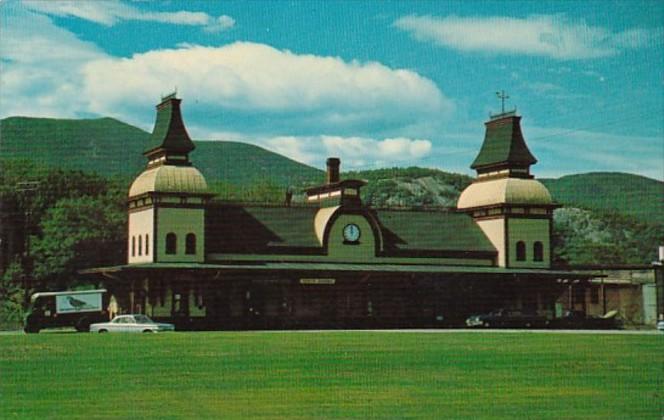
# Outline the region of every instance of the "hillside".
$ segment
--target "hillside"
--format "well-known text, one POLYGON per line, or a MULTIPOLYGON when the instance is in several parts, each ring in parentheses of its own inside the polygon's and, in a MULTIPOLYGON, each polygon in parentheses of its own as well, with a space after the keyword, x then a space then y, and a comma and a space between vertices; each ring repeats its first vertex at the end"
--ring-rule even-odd
MULTIPOLYGON (((589 173, 542 180, 550 190, 555 201, 565 205, 554 214, 556 261, 563 263, 646 263, 652 261, 656 248, 664 238, 664 183, 636 175, 617 173, 589 173)), ((127 183, 145 167, 145 159, 141 154, 149 133, 111 118, 88 120, 63 120, 36 118, 13 117, 0 121, 0 159, 28 159, 47 167, 79 170, 122 178, 123 183, 127 183)), ((296 202, 305 200, 300 187, 319 184, 324 180, 323 172, 256 146, 242 143, 218 141, 196 141, 197 147, 191 157, 220 198, 259 201, 282 202, 286 186, 296 186, 296 202)), ((342 174, 342 178, 357 178, 369 181, 362 193, 364 202, 374 207, 390 207, 455 206, 460 192, 474 179, 466 175, 449 173, 435 169, 411 167, 348 172, 342 174)))
MULTIPOLYGON (((149 133, 132 126, 111 118, 75 120, 17 117, 11 117, 0 121, 0 157, 7 159, 29 159, 46 166, 94 172, 107 176, 117 176, 132 180, 145 166, 145 158, 141 155, 149 133)), ((210 182, 221 181, 240 186, 253 184, 258 180, 268 180, 278 186, 299 185, 303 180, 322 177, 321 171, 253 145, 243 143, 220 141, 195 141, 197 148, 191 155, 192 159, 210 182)))
POLYGON ((565 176, 558 179, 545 179, 541 180, 547 187, 556 201, 567 206, 574 206, 596 211, 611 212, 631 216, 643 221, 655 221, 659 223, 664 223, 664 183, 648 178, 636 175, 623 173, 608 173, 601 172, 565 176))

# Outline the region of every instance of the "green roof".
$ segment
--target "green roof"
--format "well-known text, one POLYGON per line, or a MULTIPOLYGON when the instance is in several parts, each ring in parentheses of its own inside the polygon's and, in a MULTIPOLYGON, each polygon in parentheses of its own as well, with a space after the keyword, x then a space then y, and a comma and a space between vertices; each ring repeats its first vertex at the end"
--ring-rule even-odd
MULTIPOLYGON (((315 232, 314 219, 319 207, 254 206, 225 204, 220 204, 209 209, 207 219, 206 250, 210 253, 254 253, 287 252, 307 249, 311 251, 323 251, 315 232)), ((469 215, 442 211, 422 211, 370 210, 378 220, 384 241, 385 256, 425 256, 426 252, 461 252, 461 257, 475 253, 495 254, 495 248, 469 215)))
POLYGON ((468 214, 440 211, 418 211, 378 210, 377 217, 382 226, 383 236, 385 244, 386 253, 404 251, 424 250, 431 251, 496 252, 495 248, 480 228, 468 214))
POLYGON ((210 207, 207 218, 206 238, 206 250, 210 253, 253 253, 288 252, 285 248, 293 249, 312 248, 320 248, 314 227, 314 217, 319 208, 310 207, 260 206, 224 204, 210 207))
POLYGON ((538 269, 513 269, 497 267, 456 266, 417 264, 359 264, 337 263, 279 262, 267 262, 251 264, 207 264, 185 263, 146 263, 96 268, 81 270, 80 274, 115 273, 124 271, 171 270, 179 269, 184 270, 242 272, 272 272, 276 271, 297 272, 319 272, 324 274, 333 273, 384 273, 421 274, 459 274, 496 276, 561 278, 588 279, 602 276, 601 273, 538 269))
POLYGON ((187 132, 183 122, 180 110, 180 104, 181 100, 174 97, 174 95, 170 95, 163 100, 157 107, 157 115, 155 125, 152 134, 149 139, 145 153, 158 149, 164 149, 171 152, 182 153, 190 153, 195 147, 187 132))
POLYGON ((520 121, 521 117, 511 114, 504 114, 485 123, 486 131, 483 144, 479 153, 471 167, 473 169, 496 166, 527 166, 537 163, 536 158, 532 155, 527 146, 523 137, 520 126, 520 121))

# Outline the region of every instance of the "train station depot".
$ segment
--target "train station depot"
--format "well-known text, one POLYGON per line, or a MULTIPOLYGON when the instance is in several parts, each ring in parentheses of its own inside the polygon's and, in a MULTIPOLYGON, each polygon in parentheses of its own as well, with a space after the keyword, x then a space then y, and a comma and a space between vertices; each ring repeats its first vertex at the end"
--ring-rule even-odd
POLYGON ((556 299, 572 284, 585 283, 593 274, 551 269, 552 214, 556 206, 546 188, 531 175, 530 167, 537 162, 526 145, 520 127, 520 118, 514 111, 492 116, 486 124, 485 140, 471 168, 478 172, 475 181, 461 193, 456 208, 423 210, 375 209, 362 204, 360 192, 366 181, 340 178, 340 159, 328 158, 325 182, 306 191, 306 203, 273 205, 216 201, 208 189, 205 179, 188 157, 195 147, 188 135, 180 111, 181 100, 170 94, 157 106, 156 124, 145 152, 147 167, 134 181, 128 193, 128 264, 86 270, 81 272, 109 290, 117 299, 121 313, 144 313, 158 320, 172 321, 181 328, 212 329, 329 328, 397 328, 460 325, 468 315, 504 307, 533 312, 553 317, 556 299))

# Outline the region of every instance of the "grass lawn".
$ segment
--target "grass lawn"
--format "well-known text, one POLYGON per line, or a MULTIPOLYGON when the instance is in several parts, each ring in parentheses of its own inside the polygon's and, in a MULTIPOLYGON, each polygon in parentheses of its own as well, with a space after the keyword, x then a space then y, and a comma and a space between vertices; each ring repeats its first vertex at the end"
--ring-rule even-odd
POLYGON ((155 335, 73 334, 52 334, 0 336, 0 418, 136 418, 287 417, 310 418, 347 417, 410 418, 599 418, 660 419, 664 413, 664 335, 590 335, 519 333, 406 333, 380 332, 268 333, 176 333, 155 335))

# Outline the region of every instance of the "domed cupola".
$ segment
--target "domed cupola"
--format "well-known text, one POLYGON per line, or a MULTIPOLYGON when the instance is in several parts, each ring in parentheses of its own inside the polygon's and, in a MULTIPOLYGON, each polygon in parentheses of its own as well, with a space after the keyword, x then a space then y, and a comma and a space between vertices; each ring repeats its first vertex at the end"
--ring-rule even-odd
POLYGON ((148 160, 147 167, 133 182, 128 193, 129 221, 129 234, 128 259, 129 263, 163 262, 203 262, 205 257, 204 248, 204 233, 205 207, 211 196, 205 179, 199 170, 193 167, 188 155, 196 148, 186 130, 180 110, 181 100, 172 94, 163 98, 157 109, 156 122, 144 153, 148 160))
POLYGON ((485 123, 486 129, 484 141, 479 153, 470 168, 477 170, 477 179, 461 193, 457 203, 457 210, 471 214, 498 251, 497 265, 507 267, 550 267, 550 235, 552 212, 556 205, 546 187, 534 178, 530 173, 530 166, 538 161, 529 150, 523 137, 520 125, 521 117, 516 115, 516 110, 492 116, 489 121, 485 123))

